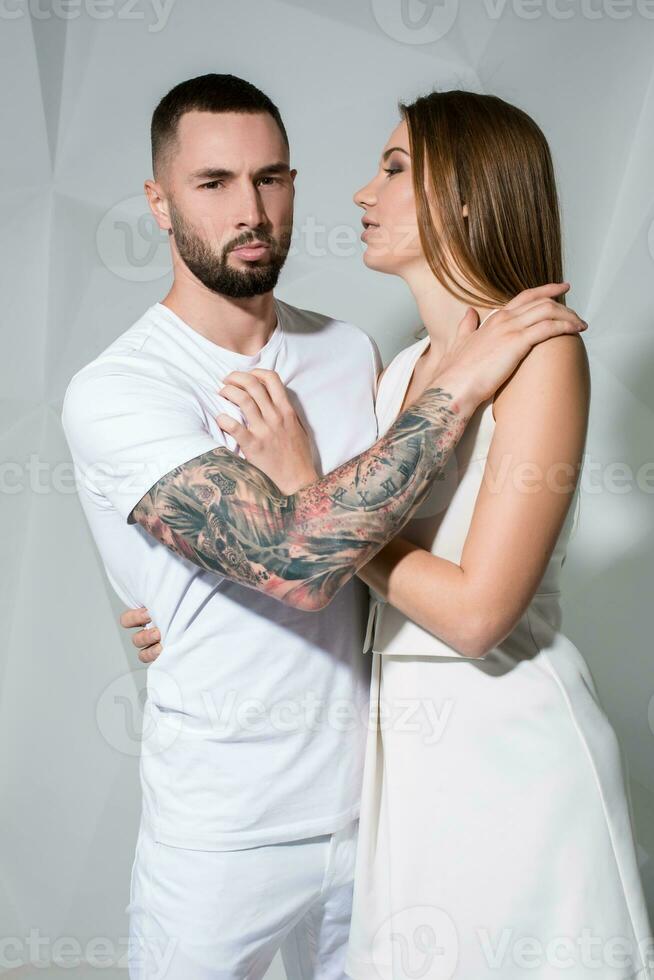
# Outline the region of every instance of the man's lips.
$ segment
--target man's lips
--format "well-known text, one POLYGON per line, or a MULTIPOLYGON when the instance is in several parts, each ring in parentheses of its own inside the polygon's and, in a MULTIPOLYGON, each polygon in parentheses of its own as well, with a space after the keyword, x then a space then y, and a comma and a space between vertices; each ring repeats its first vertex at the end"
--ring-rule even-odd
POLYGON ((232 252, 239 257, 248 260, 258 259, 269 252, 270 246, 262 242, 256 242, 233 249, 232 252))

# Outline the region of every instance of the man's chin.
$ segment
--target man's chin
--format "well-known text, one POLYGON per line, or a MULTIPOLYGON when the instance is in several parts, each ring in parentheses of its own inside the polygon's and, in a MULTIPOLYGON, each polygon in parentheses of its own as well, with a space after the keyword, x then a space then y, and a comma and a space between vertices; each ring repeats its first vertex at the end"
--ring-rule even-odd
POLYGON ((269 262, 261 262, 250 269, 238 268, 228 263, 229 274, 220 278, 220 280, 207 278, 203 279, 204 285, 216 292, 225 296, 237 299, 248 299, 271 291, 276 286, 279 275, 279 269, 269 262))

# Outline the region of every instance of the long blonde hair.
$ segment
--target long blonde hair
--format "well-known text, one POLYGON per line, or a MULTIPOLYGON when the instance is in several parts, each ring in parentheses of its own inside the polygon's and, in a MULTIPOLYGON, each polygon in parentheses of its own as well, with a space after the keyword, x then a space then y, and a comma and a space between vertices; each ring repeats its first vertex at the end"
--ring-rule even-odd
POLYGON ((564 280, 559 206, 552 160, 547 141, 537 124, 525 112, 495 96, 456 90, 429 93, 410 104, 400 103, 399 108, 408 125, 419 231, 424 254, 435 276, 448 291, 469 305, 502 304, 526 288, 564 280), (465 288, 456 269, 462 273, 472 289, 465 288), (462 216, 462 204, 468 204, 468 217, 462 216))

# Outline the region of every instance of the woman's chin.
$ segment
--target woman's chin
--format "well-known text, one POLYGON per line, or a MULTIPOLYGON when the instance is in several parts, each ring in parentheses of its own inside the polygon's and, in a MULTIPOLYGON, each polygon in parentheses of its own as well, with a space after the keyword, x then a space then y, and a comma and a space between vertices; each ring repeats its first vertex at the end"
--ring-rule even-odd
POLYGON ((387 254, 382 254, 369 247, 363 253, 363 263, 369 269, 383 273, 392 274, 397 274, 397 270, 393 261, 392 257, 387 254))

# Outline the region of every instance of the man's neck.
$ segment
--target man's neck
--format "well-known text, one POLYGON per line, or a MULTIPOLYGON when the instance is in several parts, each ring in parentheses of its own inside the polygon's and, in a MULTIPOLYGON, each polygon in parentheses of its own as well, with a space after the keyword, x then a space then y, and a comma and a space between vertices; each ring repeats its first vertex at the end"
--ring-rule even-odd
POLYGON ((277 318, 272 292, 245 299, 234 299, 212 292, 204 287, 187 289, 174 282, 169 292, 160 302, 200 334, 223 348, 248 356, 256 355, 265 345, 275 329, 277 318))

